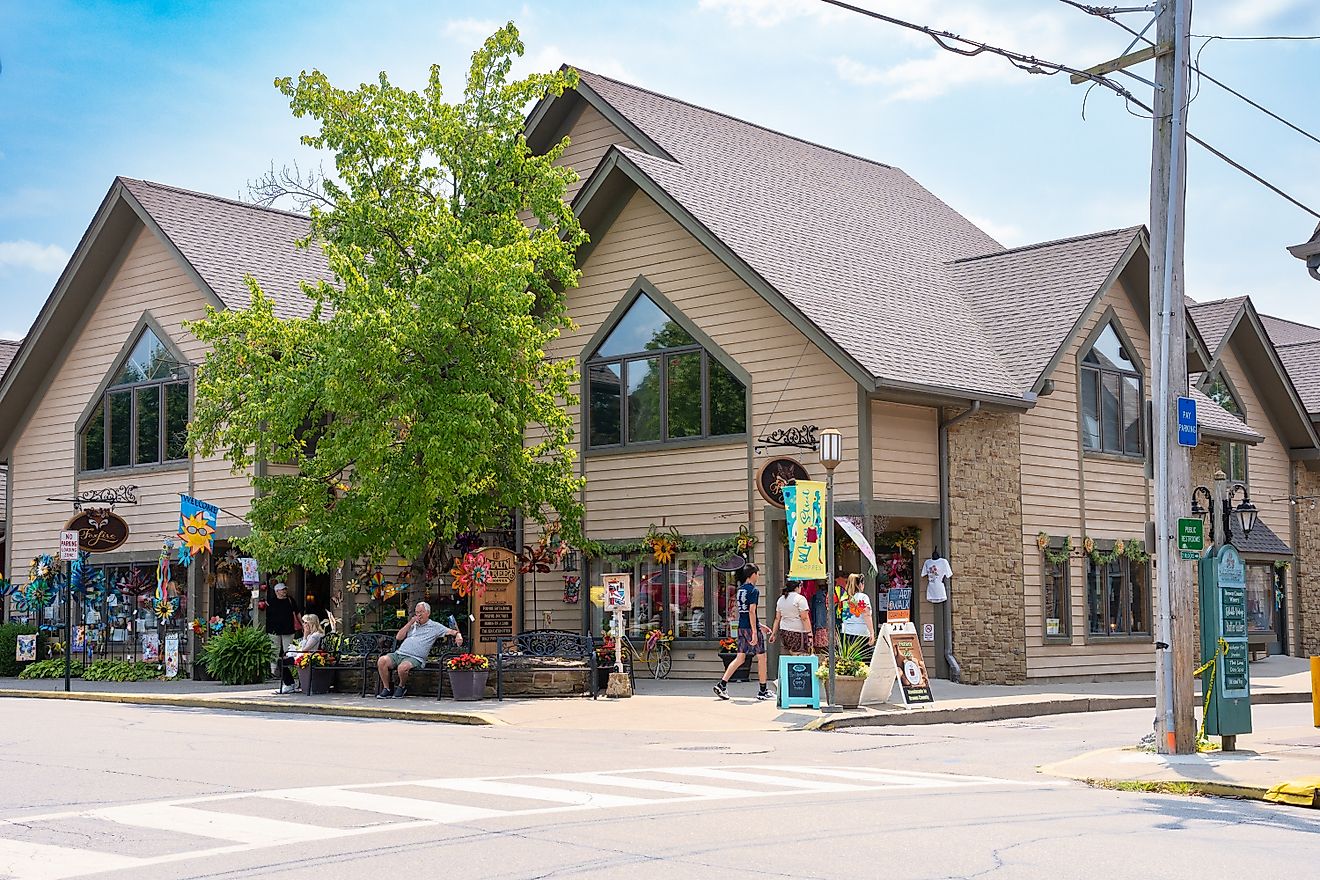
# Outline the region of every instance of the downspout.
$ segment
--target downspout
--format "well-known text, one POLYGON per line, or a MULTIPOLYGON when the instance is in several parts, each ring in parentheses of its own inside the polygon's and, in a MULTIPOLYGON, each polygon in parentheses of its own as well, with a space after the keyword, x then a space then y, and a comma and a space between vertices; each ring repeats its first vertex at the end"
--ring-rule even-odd
MULTIPOLYGON (((977 413, 981 408, 981 401, 971 401, 969 408, 951 419, 945 419, 942 411, 938 432, 939 499, 940 509, 940 547, 947 558, 951 555, 949 515, 950 499, 948 453, 948 430, 977 413)), ((944 635, 944 658, 948 668, 949 679, 956 683, 961 681, 961 669, 954 653, 952 619, 953 592, 950 579, 948 587, 948 598, 943 604, 941 631, 944 635)))

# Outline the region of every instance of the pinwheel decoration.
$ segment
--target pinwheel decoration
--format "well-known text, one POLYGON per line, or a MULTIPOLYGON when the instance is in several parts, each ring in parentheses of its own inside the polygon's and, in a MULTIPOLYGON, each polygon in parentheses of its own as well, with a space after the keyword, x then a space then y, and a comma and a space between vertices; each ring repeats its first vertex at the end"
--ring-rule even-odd
POLYGON ((454 590, 461 598, 472 595, 482 596, 490 580, 491 574, 491 565, 486 556, 478 551, 465 553, 450 572, 454 579, 454 590))

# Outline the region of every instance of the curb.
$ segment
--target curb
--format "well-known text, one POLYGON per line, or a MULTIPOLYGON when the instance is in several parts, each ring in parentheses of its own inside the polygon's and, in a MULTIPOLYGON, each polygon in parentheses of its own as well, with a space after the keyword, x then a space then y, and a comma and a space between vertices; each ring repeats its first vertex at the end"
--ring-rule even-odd
POLYGON ((150 694, 128 694, 92 692, 34 691, 14 689, 0 689, 0 698, 19 698, 65 700, 136 705, 256 712, 397 720, 477 726, 502 726, 508 723, 496 717, 482 713, 449 712, 346 705, 342 706, 298 703, 250 698, 203 697, 184 695, 150 694))
MULTIPOLYGON (((854 727, 922 725, 948 723, 973 723, 1054 715, 1155 707, 1155 697, 1146 695, 1134 696, 1080 697, 1024 703, 1007 703, 965 707, 902 709, 892 712, 852 715, 835 718, 820 718, 806 725, 804 729, 830 731, 854 727)), ((1251 696, 1254 705, 1308 703, 1313 699, 1310 692, 1272 692, 1251 696)))

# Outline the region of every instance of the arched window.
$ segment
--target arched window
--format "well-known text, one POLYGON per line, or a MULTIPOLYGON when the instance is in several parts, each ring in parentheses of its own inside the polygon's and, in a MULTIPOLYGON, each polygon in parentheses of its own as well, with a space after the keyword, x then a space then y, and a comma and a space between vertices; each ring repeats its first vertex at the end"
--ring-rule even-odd
POLYGON ((590 447, 610 447, 740 435, 746 432, 746 389, 740 381, 645 293, 640 294, 586 362, 588 437, 590 447))
MULTIPOLYGON (((1220 467, 1230 480, 1246 483, 1248 474, 1247 461, 1247 447, 1245 443, 1223 441, 1220 445, 1220 467)), ((1211 381, 1204 386, 1204 393, 1221 407, 1245 423, 1245 414, 1240 401, 1230 385, 1221 373, 1216 373, 1211 381)))
POLYGON ((81 471, 95 471, 187 460, 186 444, 189 409, 188 365, 179 362, 151 329, 146 327, 129 353, 117 367, 108 385, 80 431, 79 462, 81 471))
POLYGON ((1085 450, 1140 457, 1143 453, 1141 412, 1143 403, 1142 377, 1136 360, 1110 323, 1104 329, 1083 357, 1080 366, 1083 446, 1085 450))

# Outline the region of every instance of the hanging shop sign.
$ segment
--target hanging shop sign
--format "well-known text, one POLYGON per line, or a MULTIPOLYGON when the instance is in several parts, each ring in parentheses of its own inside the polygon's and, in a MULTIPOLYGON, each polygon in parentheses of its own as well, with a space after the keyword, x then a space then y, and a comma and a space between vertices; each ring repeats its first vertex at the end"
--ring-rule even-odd
POLYGON ((757 486, 761 495, 769 504, 782 509, 786 507, 783 491, 785 487, 794 485, 797 480, 809 480, 809 475, 805 467, 795 459, 790 457, 777 457, 766 462, 761 468, 757 477, 757 486))
POLYGON ((475 552, 486 558, 487 568, 484 589, 472 593, 474 628, 472 641, 476 653, 494 652, 497 638, 511 639, 519 631, 520 608, 517 585, 519 564, 517 556, 513 551, 502 547, 485 547, 475 552))
POLYGON ((793 535, 789 573, 790 579, 824 579, 826 575, 825 548, 825 526, 826 484, 820 482, 801 480, 795 484, 794 499, 796 503, 796 510, 792 525, 793 535))
POLYGON ((78 533, 77 546, 82 551, 90 553, 110 552, 118 548, 126 542, 130 534, 128 525, 122 517, 106 508, 89 508, 75 515, 65 526, 65 531, 74 531, 78 533))

